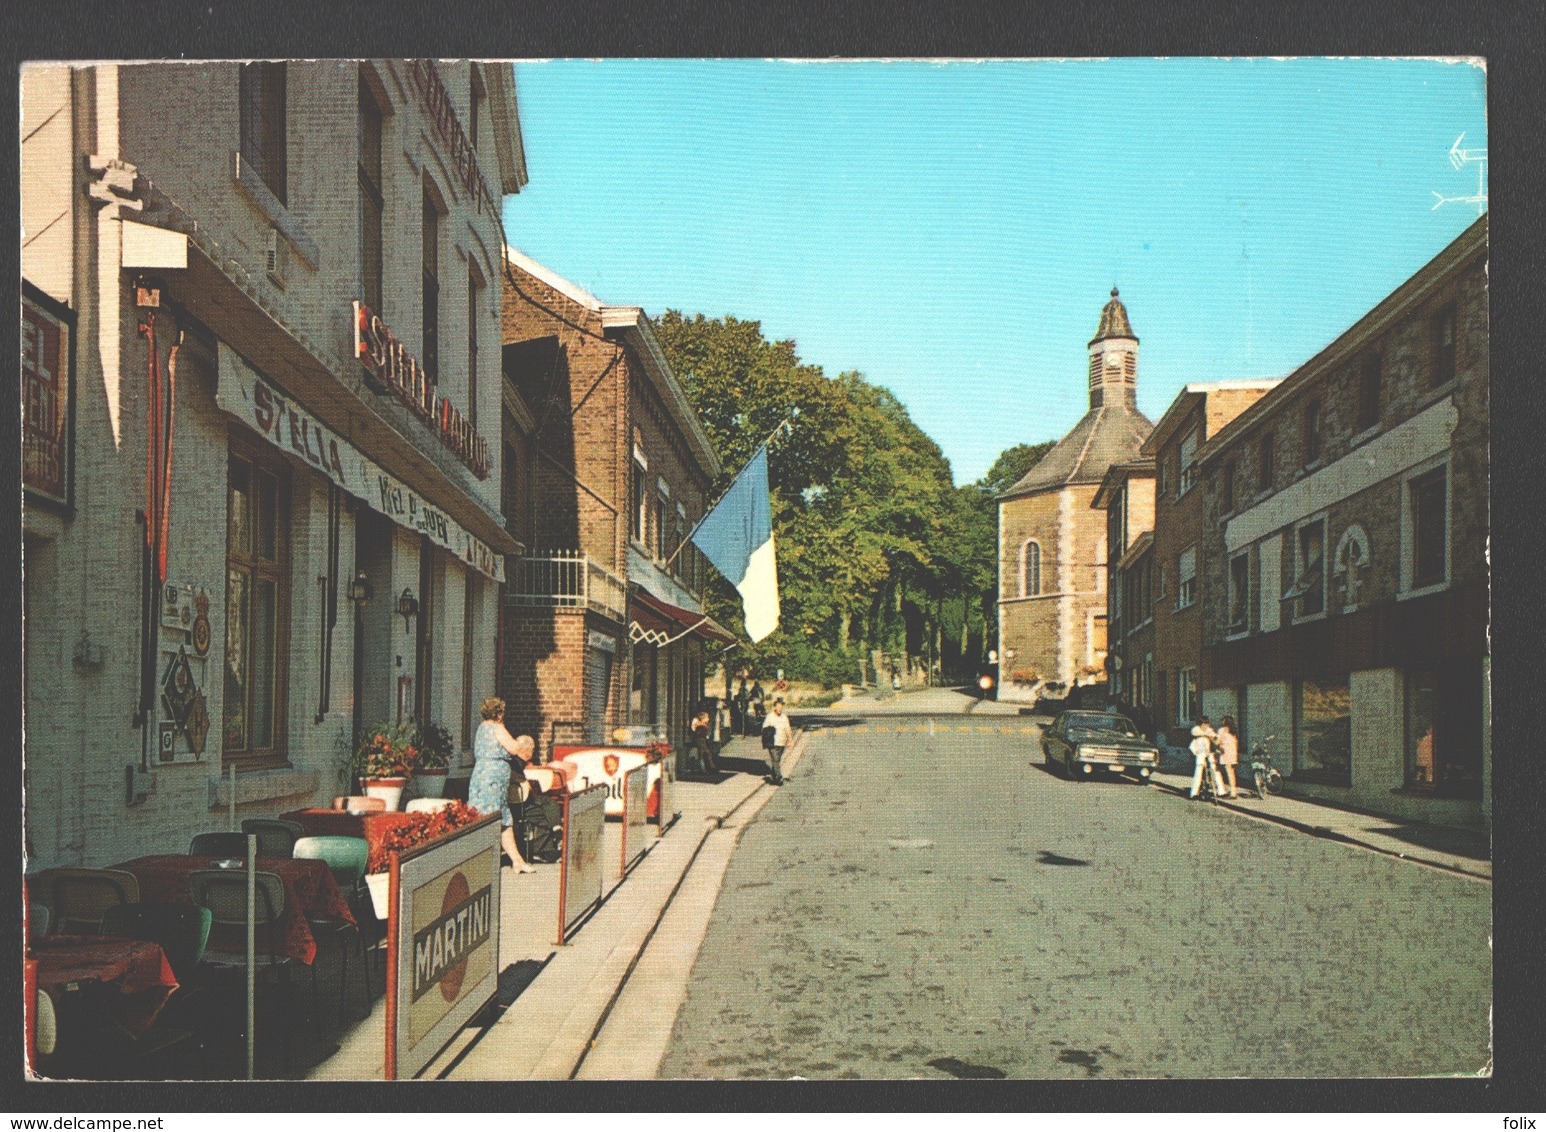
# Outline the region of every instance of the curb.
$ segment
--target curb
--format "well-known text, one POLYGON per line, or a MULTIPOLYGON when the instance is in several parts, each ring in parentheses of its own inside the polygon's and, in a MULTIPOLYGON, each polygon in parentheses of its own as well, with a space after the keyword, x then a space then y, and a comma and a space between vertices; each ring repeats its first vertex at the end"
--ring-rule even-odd
MULTIPOLYGON (((1286 827, 1320 839, 1353 846, 1388 857, 1491 883, 1492 877, 1487 874, 1409 854, 1397 852, 1322 826, 1312 825, 1281 813, 1233 805, 1230 800, 1216 800, 1213 804, 1218 808, 1286 827)), ((1179 797, 1189 798, 1189 791, 1185 788, 1151 778, 1152 784, 1179 797)))

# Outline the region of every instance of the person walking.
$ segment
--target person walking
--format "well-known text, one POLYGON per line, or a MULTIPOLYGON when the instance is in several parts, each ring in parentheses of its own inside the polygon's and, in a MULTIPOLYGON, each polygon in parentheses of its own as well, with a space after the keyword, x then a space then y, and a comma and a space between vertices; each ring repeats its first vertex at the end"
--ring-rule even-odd
POLYGON ((690 724, 690 744, 695 753, 699 771, 704 774, 717 776, 719 771, 715 758, 710 734, 711 718, 710 713, 705 707, 695 715, 690 724))
POLYGON ((1213 760, 1213 745, 1217 735, 1206 715, 1199 717, 1191 732, 1193 737, 1190 746, 1194 759, 1194 774, 1191 787, 1190 798, 1195 799, 1199 798, 1205 771, 1209 773, 1215 788, 1215 799, 1223 794, 1223 785, 1213 760))
POLYGON ((737 720, 736 731, 743 736, 751 734, 750 727, 750 694, 744 674, 740 680, 739 686, 734 697, 737 720))
POLYGON ((761 734, 763 748, 767 750, 771 765, 771 783, 776 786, 782 785, 781 760, 786 749, 792 741, 792 728, 789 720, 784 711, 784 704, 782 700, 775 700, 771 712, 766 718, 761 734))
POLYGON ((1239 740, 1236 723, 1232 716, 1226 714, 1221 720, 1217 733, 1217 741, 1219 753, 1218 760, 1228 784, 1231 799, 1239 797, 1236 768, 1239 762, 1239 740))
POLYGON ((514 830, 514 820, 509 805, 510 784, 513 771, 523 776, 526 764, 532 757, 536 745, 530 736, 513 737, 503 723, 506 703, 498 697, 487 697, 480 706, 481 721, 474 738, 474 768, 469 782, 468 801, 472 808, 482 813, 498 812, 501 817, 500 843, 505 854, 519 873, 535 872, 520 853, 514 830))

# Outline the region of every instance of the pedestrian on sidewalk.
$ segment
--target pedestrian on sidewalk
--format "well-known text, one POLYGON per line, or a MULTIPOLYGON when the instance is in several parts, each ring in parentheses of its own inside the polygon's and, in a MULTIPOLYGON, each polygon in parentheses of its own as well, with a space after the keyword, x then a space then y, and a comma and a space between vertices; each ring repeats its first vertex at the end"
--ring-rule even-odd
POLYGON ((506 703, 498 697, 487 697, 480 706, 481 721, 474 738, 474 767, 469 783, 468 802, 472 808, 484 814, 498 812, 501 817, 500 844, 511 864, 521 873, 535 872, 519 851, 514 830, 514 819, 509 806, 510 785, 513 772, 523 778, 526 764, 532 759, 535 746, 534 740, 528 734, 513 738, 504 723, 506 703))
POLYGON ((774 786, 782 785, 781 760, 792 739, 792 730, 789 719, 784 712, 784 704, 782 700, 776 700, 761 732, 763 748, 767 750, 771 765, 771 781, 774 786))
POLYGON ((1213 746, 1217 735, 1206 715, 1199 717, 1191 731, 1192 737, 1190 749, 1194 757, 1194 774, 1189 798, 1196 799, 1200 796, 1205 769, 1210 775, 1215 789, 1214 798, 1222 796, 1223 785, 1213 760, 1213 746))
POLYGON ((710 737, 710 713, 705 707, 696 714, 690 724, 691 746, 695 753, 700 773, 717 776, 719 772, 710 737))
POLYGON ((1239 740, 1236 723, 1232 716, 1226 714, 1221 720, 1217 733, 1217 741, 1219 752, 1218 760, 1229 786, 1229 798, 1239 798, 1236 768, 1239 762, 1239 740))

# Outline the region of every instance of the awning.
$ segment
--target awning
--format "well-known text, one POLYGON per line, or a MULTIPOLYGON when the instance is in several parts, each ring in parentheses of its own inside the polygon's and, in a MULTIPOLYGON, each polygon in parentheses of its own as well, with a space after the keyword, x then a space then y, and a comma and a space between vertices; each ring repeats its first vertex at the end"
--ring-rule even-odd
POLYGON ((694 634, 706 640, 729 644, 736 640, 735 635, 719 625, 705 614, 691 611, 667 602, 640 588, 635 588, 630 595, 630 636, 635 640, 660 645, 689 634, 694 634))

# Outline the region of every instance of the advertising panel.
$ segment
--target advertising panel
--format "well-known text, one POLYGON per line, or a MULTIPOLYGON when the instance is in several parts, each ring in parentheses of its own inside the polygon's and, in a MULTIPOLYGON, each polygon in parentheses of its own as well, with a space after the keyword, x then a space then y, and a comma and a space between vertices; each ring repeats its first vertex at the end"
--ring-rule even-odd
POLYGON ((642 765, 624 773, 622 784, 623 806, 621 838, 621 852, 620 871, 625 874, 634 862, 641 856, 651 841, 647 827, 650 769, 650 765, 642 765))
POLYGON ((500 822, 494 816, 401 859, 395 872, 394 911, 390 941, 387 1034, 387 1076, 394 1079, 416 1077, 470 1019, 489 1003, 497 992, 500 912, 500 822))
POLYGON ((73 506, 74 434, 74 312, 24 281, 21 310, 21 342, 22 482, 32 502, 43 502, 67 509, 73 506))
POLYGON ((598 903, 602 895, 604 867, 602 850, 605 822, 606 788, 600 785, 566 795, 563 824, 564 844, 561 861, 558 937, 556 942, 562 944, 571 927, 598 903))
POLYGON ((665 757, 658 763, 658 777, 656 781, 656 802, 657 834, 662 836, 675 817, 674 805, 674 788, 677 772, 677 756, 673 754, 665 757))

